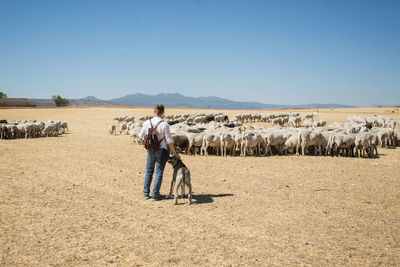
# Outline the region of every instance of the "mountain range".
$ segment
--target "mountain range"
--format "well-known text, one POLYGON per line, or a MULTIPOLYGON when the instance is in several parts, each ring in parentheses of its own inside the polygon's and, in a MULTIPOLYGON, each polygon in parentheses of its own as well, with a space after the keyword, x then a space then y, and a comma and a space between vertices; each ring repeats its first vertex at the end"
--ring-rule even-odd
MULTIPOLYGON (((332 104, 321 104, 317 103, 301 105, 289 105, 267 104, 259 102, 249 101, 234 101, 227 99, 213 96, 205 97, 191 97, 176 93, 162 93, 155 95, 150 95, 139 93, 131 94, 109 100, 103 100, 91 95, 81 99, 69 99, 69 106, 131 106, 150 107, 155 105, 161 103, 167 107, 188 108, 198 108, 221 109, 279 109, 310 108, 342 108, 353 107, 348 105, 332 104)), ((34 103, 38 106, 54 106, 54 102, 50 99, 29 99, 30 102, 34 103)))

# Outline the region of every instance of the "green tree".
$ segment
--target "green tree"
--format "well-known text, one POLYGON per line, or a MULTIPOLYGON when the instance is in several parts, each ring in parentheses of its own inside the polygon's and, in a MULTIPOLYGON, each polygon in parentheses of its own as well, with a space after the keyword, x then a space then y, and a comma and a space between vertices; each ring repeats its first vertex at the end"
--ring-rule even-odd
POLYGON ((69 100, 61 97, 60 95, 54 95, 53 94, 52 99, 55 103, 57 107, 62 106, 67 106, 69 104, 69 100))
POLYGON ((3 92, 0 92, 0 98, 7 98, 7 94, 3 92))

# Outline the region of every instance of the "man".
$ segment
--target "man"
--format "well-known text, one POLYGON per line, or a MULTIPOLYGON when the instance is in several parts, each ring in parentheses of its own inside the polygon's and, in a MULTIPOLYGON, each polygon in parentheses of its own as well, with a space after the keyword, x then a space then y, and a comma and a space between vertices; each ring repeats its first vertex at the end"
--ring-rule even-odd
POLYGON ((169 153, 167 150, 167 146, 169 147, 169 151, 179 158, 181 157, 176 153, 170 131, 170 127, 168 123, 161 120, 164 118, 164 106, 160 104, 155 106, 154 111, 155 116, 151 120, 151 125, 149 120, 145 122, 139 134, 139 138, 143 139, 148 132, 150 127, 157 127, 156 134, 157 138, 160 142, 160 149, 153 151, 147 151, 147 157, 146 170, 143 193, 143 199, 150 199, 150 187, 152 180, 154 171, 154 167, 156 167, 156 172, 152 195, 152 199, 156 201, 165 197, 159 194, 160 189, 162 181, 164 169, 167 161, 169 158, 169 153))

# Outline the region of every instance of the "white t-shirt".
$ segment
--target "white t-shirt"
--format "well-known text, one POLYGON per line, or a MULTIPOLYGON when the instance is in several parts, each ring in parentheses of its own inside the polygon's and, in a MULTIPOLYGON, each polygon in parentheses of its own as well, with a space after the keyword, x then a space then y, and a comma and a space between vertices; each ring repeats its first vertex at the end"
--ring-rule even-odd
MULTIPOLYGON (((157 136, 158 140, 161 140, 160 145, 161 148, 167 149, 167 144, 169 144, 173 143, 173 140, 170 131, 170 127, 168 123, 164 121, 158 125, 157 130, 157 136)), ((139 134, 139 138, 142 139, 147 134, 150 127, 150 123, 148 119, 144 124, 139 134)), ((160 117, 154 116, 151 120, 153 127, 162 120, 160 117)))

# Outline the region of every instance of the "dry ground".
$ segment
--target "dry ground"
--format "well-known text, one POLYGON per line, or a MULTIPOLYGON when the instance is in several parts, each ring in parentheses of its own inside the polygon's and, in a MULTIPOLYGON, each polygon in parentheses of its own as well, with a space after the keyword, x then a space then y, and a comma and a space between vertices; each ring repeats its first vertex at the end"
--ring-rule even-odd
MULTIPOLYGON (((142 146, 129 144, 129 136, 111 136, 106 133, 113 116, 133 114, 137 116, 151 113, 151 109, 107 108, 64 108, 60 109, 0 109, 0 119, 67 120, 71 132, 60 137, 32 139, 0 140, 0 266, 85 265, 128 265, 181 266, 205 265, 209 266, 268 265, 400 265, 400 149, 380 149, 381 157, 377 159, 281 156, 263 157, 215 157, 183 156, 184 161, 191 171, 194 190, 195 205, 172 205, 172 199, 154 202, 141 199, 145 167, 145 151, 142 146)), ((380 108, 350 109, 319 110, 320 117, 329 120, 343 122, 349 114, 366 115, 370 114, 388 115, 400 120, 399 109, 380 108)), ((167 166, 161 193, 167 193, 172 173, 171 167, 167 166)), ((189 111, 168 109, 167 113, 184 113, 189 111)), ((232 115, 238 111, 225 111, 232 115)))

